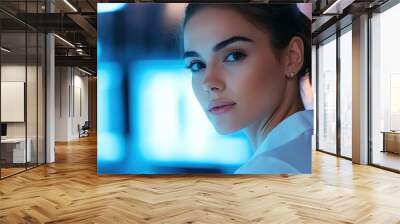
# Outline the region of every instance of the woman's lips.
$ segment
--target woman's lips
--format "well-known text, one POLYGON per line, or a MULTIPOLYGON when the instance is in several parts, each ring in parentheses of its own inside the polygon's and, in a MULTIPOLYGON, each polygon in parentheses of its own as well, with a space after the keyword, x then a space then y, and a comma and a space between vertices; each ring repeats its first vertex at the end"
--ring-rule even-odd
POLYGON ((219 115, 227 112, 231 110, 236 104, 235 102, 217 101, 212 101, 209 106, 208 109, 209 107, 208 111, 215 115, 219 115))

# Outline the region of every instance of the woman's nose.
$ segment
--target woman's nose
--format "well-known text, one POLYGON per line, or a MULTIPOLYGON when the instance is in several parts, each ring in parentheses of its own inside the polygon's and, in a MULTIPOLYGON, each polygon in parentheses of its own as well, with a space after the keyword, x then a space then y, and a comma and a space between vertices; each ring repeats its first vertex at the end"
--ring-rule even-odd
POLYGON ((209 66, 206 70, 206 72, 204 75, 203 85, 203 90, 207 92, 209 92, 222 91, 225 87, 224 81, 222 79, 222 75, 217 69, 210 67, 209 66))

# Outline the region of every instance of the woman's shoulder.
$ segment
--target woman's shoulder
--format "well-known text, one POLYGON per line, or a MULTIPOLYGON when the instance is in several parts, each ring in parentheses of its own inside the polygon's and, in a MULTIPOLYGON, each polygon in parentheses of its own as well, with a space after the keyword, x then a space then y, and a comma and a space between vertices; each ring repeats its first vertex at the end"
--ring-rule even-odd
POLYGON ((256 151, 256 155, 265 151, 271 150, 294 141, 298 142, 299 146, 306 144, 301 142, 303 142, 304 138, 310 138, 311 142, 311 136, 313 132, 313 110, 306 110, 304 111, 300 111, 290 116, 277 125, 267 136, 256 151))
POLYGON ((236 173, 271 174, 277 174, 288 173, 292 174, 301 173, 311 173, 311 133, 305 132, 290 141, 275 148, 271 149, 264 150, 260 153, 254 156, 237 170, 236 173))
POLYGON ((313 125, 313 110, 308 110, 295 113, 283 121, 285 123, 279 125, 271 131, 271 132, 267 137, 260 145, 251 159, 236 171, 236 173, 263 173, 267 174, 278 173, 311 173, 311 140, 313 125))
POLYGON ((289 174, 300 173, 296 168, 286 162, 279 159, 275 157, 265 156, 258 156, 247 163, 241 167, 237 170, 236 170, 235 174, 289 174))

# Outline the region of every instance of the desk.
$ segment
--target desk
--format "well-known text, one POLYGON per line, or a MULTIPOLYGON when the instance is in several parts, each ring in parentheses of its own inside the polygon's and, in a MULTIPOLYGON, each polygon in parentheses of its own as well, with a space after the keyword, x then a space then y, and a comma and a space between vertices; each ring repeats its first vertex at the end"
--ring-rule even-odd
POLYGON ((380 133, 383 133, 383 148, 382 152, 390 152, 400 154, 400 131, 384 131, 380 133))
POLYGON ((27 149, 25 154, 25 138, 7 138, 5 139, 1 139, 2 150, 1 154, 2 158, 6 160, 6 163, 20 163, 31 162, 31 145, 32 143, 30 138, 27 138, 27 149), (24 160, 27 159, 27 161, 24 160))

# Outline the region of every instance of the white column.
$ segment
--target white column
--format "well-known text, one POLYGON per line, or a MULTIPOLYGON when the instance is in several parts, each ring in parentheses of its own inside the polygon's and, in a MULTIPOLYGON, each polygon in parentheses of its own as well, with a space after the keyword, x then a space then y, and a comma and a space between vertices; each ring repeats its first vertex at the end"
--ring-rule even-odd
POLYGON ((352 93, 353 97, 352 102, 352 159, 354 163, 361 164, 368 164, 368 81, 368 39, 368 15, 363 15, 353 20, 352 29, 353 33, 352 36, 352 53, 353 51, 352 60, 353 77, 352 82, 352 93))
MULTIPOLYGON (((50 163, 55 162, 55 147, 54 143, 55 125, 55 49, 54 34, 50 33, 46 35, 46 97, 46 156, 46 163, 50 163)), ((48 12, 54 12, 54 7, 51 1, 47 1, 46 7, 48 12)))

